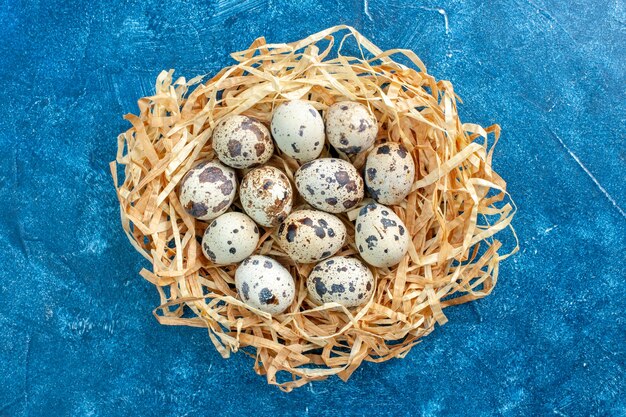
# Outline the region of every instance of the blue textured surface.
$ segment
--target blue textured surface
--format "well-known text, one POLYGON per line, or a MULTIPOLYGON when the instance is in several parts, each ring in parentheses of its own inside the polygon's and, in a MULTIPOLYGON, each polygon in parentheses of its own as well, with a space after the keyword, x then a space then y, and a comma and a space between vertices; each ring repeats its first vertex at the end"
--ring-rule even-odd
POLYGON ((3 1, 0 10, 0 78, 4 92, 0 105, 0 236, 4 245, 0 271, 0 415, 149 415, 229 415, 327 415, 373 413, 400 415, 626 415, 626 254, 625 117, 626 8, 623 1, 584 1, 530 0, 493 2, 371 0, 367 2, 230 0, 200 4, 184 1, 3 1), (384 49, 400 47, 414 49, 437 78, 450 79, 466 103, 459 109, 464 120, 484 124, 501 123, 504 133, 494 161, 520 208, 515 223, 521 242, 521 252, 501 267, 500 282, 491 297, 445 311, 451 321, 423 340, 405 359, 361 366, 347 384, 332 378, 285 395, 252 371, 252 360, 241 354, 225 361, 214 351, 204 329, 159 326, 149 313, 159 300, 154 289, 136 274, 145 263, 123 236, 107 164, 115 155, 117 133, 129 127, 120 116, 136 110, 136 99, 151 93, 156 75, 163 69, 176 68, 178 76, 213 73, 229 62, 228 53, 246 47, 256 36, 265 35, 269 42, 291 41, 340 22, 353 25, 384 49))

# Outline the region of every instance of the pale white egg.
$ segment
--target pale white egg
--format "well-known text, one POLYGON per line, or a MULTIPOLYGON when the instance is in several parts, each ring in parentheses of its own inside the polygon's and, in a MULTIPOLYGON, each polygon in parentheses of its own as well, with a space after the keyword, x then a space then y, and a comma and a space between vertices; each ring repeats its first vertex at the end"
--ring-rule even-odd
POLYGON ((400 218, 388 207, 374 203, 370 203, 361 208, 356 219, 355 236, 355 243, 362 258, 369 264, 378 267, 389 267, 398 264, 407 253, 411 241, 406 227, 400 218))
POLYGON ((307 288, 310 299, 317 305, 330 302, 335 302, 347 307, 355 307, 361 305, 370 298, 374 288, 374 278, 369 268, 356 258, 348 257, 339 256, 330 258, 319 263, 312 270, 307 279, 307 288))
POLYGON ((353 208, 362 200, 364 193, 364 185, 363 180, 354 166, 350 163, 341 159, 333 158, 321 158, 302 165, 295 174, 295 182, 300 195, 311 205, 317 209, 332 213, 338 213, 347 211, 353 208))
POLYGON ((294 158, 300 162, 304 162, 312 160, 319 156, 323 148, 325 139, 323 119, 317 110, 310 103, 300 100, 295 100, 282 103, 274 110, 271 123, 271 129, 272 135, 279 149, 284 153, 294 158))
POLYGON ((277 314, 283 312, 290 306, 294 299, 296 290, 295 282, 288 270, 275 260, 266 256, 254 255, 247 258, 240 264, 235 273, 235 282, 238 293, 243 302, 250 306, 265 312, 273 314, 277 314))
POLYGON ((365 183, 368 194, 378 202, 384 204, 399 204, 409 193, 413 184, 415 176, 415 165, 413 159, 406 148, 402 145, 398 143, 385 143, 376 146, 370 152, 367 157, 365 167, 365 183))
POLYGON ((366 150, 374 144, 378 130, 377 121, 375 117, 366 106, 358 102, 342 101, 331 105, 325 113, 325 121, 326 133, 329 143, 336 149, 347 154, 356 154, 366 150))
POLYGON ((243 213, 235 212, 226 212, 212 221, 205 231, 202 241, 202 249, 205 256, 214 263, 220 265, 240 262, 252 254, 256 248, 259 240, 259 229, 252 219, 243 213))
POLYGON ((230 115, 220 120, 213 132, 212 139, 212 145, 214 150, 220 161, 229 166, 240 169, 247 168, 267 162, 271 157, 274 150, 274 146, 268 129, 259 121, 250 117, 242 115, 230 115))

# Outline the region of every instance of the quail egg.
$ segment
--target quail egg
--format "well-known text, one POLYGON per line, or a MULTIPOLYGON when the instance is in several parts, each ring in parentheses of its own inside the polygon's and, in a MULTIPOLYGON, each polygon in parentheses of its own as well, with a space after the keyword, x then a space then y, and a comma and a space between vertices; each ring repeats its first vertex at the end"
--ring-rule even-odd
POLYGON ((225 166, 218 161, 204 161, 189 170, 181 180, 179 196, 182 205, 188 214, 200 220, 210 220, 220 215, 226 211, 232 203, 235 197, 237 185, 235 171, 231 168, 225 166))
POLYGON ((284 153, 294 158, 300 162, 304 162, 312 160, 319 156, 323 148, 325 139, 323 119, 319 113, 312 105, 305 101, 299 100, 293 100, 281 104, 274 111, 271 123, 271 129, 272 135, 279 149, 284 153))
POLYGON ((240 169, 247 168, 267 162, 273 154, 274 146, 268 130, 262 123, 257 120, 247 116, 241 115, 231 115, 222 119, 217 125, 214 130, 212 138, 212 146, 220 161, 229 166, 240 169))
POLYGON ((252 307, 271 314, 277 314, 283 312, 290 306, 294 299, 296 290, 295 282, 288 270, 275 260, 266 256, 254 255, 247 258, 240 264, 235 273, 235 284, 238 292, 243 302, 252 307))
POLYGON ((363 180, 353 165, 343 160, 335 158, 321 158, 302 165, 295 174, 296 187, 303 198, 311 205, 317 209, 332 213, 338 213, 347 211, 354 207, 362 200, 364 193, 364 187, 363 180))
POLYGON ((370 152, 367 157, 365 167, 365 182, 367 191, 371 197, 381 204, 398 204, 407 196, 411 189, 415 175, 415 165, 411 156, 405 147, 398 143, 385 143, 376 146, 370 152))
POLYGON ((235 212, 229 212, 223 214, 212 221, 205 231, 202 241, 202 249, 205 256, 214 263, 220 265, 240 262, 252 254, 256 248, 259 240, 259 229, 252 219, 243 213, 235 212))
POLYGON ((270 166, 266 166, 254 169, 244 176, 240 186, 240 198, 242 206, 246 213, 259 224, 265 227, 272 227, 283 221, 291 211, 293 200, 293 193, 291 185, 286 175, 278 169, 270 166))
POLYGON ((361 305, 369 299, 373 291, 374 283, 374 278, 369 268, 357 259, 350 257, 336 256, 318 263, 312 270, 307 279, 307 288, 310 299, 317 305, 329 302, 335 302, 347 307, 355 307, 361 305))
POLYGON ((358 102, 342 101, 331 105, 325 113, 325 120, 326 132, 329 143, 336 149, 347 154, 356 154, 366 150, 374 144, 378 130, 377 120, 366 106, 358 102))
POLYGON ((389 267, 398 264, 408 251, 410 240, 406 227, 402 221, 392 210, 385 206, 374 203, 370 203, 361 208, 356 219, 355 239, 355 243, 362 258, 369 264, 378 267, 389 267))
POLYGON ((346 237, 346 228, 339 218, 331 214, 314 210, 300 210, 290 214, 278 228, 278 241, 280 245, 294 261, 302 263, 316 262, 329 257, 336 253, 344 244, 346 237))

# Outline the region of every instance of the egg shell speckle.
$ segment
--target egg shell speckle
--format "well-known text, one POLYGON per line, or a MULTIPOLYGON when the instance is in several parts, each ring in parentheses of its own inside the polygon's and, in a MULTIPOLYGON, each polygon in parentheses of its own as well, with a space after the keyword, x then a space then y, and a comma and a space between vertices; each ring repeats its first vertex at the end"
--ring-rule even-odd
POLYGON ((295 282, 288 270, 275 260, 266 256, 254 255, 247 258, 240 264, 235 273, 235 284, 239 295, 243 302, 250 306, 271 314, 277 314, 286 310, 294 300, 296 291, 295 282))
POLYGON ((310 273, 307 279, 307 288, 309 297, 314 303, 319 305, 325 303, 332 302, 336 302, 346 307, 355 307, 361 305, 370 298, 374 288, 374 278, 369 268, 356 258, 349 257, 337 256, 323 261, 317 264, 310 273))
POLYGON ((415 164, 407 149, 403 145, 396 143, 386 143, 375 146, 370 152, 367 157, 365 167, 365 183, 368 194, 378 202, 384 204, 399 204, 409 193, 413 184, 415 176, 415 164))
POLYGON ((319 156, 323 148, 325 140, 324 126, 324 122, 318 111, 310 104, 301 100, 294 100, 283 103, 276 108, 273 113, 271 125, 271 129, 272 135, 279 149, 285 154, 301 162, 311 161, 319 156))
POLYGON ((243 208, 247 214, 259 224, 265 227, 272 227, 283 221, 291 211, 293 200, 293 191, 290 183, 286 175, 278 169, 270 166, 266 166, 254 169, 244 176, 240 186, 240 198, 243 208))
POLYGON ((321 158, 302 165, 295 174, 295 182, 300 195, 311 205, 317 209, 332 213, 338 213, 347 211, 353 208, 362 200, 364 193, 364 185, 363 180, 353 165, 343 160, 335 158, 321 158))
POLYGON ((200 220, 209 220, 217 217, 226 211, 232 203, 235 197, 237 188, 236 173, 232 168, 225 166, 215 159, 214 161, 204 161, 189 170, 182 179, 180 185, 179 198, 182 205, 188 214, 200 220))
POLYGON ((330 144, 336 149, 347 154, 356 154, 366 150, 374 144, 378 130, 377 122, 375 117, 365 105, 357 102, 343 101, 331 105, 325 113, 325 124, 327 137, 330 144))
POLYGON ((356 219, 355 234, 355 243, 361 256, 368 264, 378 267, 389 267, 398 264, 406 254, 408 250, 410 242, 410 238, 406 227, 402 221, 392 210, 385 206, 374 203, 370 203, 360 209, 359 213, 356 219))
POLYGON ((247 168, 267 162, 271 157, 274 150, 274 146, 269 131, 262 123, 255 119, 242 115, 230 115, 220 120, 214 130, 212 138, 212 145, 214 150, 220 161, 229 166, 240 169, 247 168))
POLYGON ((280 226, 278 230, 278 242, 292 260, 301 263, 307 263, 316 262, 331 256, 341 249, 345 241, 347 233, 345 225, 334 215, 314 210, 300 210, 290 214, 280 226))
POLYGON ((256 248, 259 240, 259 229, 252 219, 246 215, 238 212, 229 212, 223 214, 212 221, 205 231, 202 241, 202 249, 205 256, 214 263, 220 265, 240 262, 252 254, 256 248))

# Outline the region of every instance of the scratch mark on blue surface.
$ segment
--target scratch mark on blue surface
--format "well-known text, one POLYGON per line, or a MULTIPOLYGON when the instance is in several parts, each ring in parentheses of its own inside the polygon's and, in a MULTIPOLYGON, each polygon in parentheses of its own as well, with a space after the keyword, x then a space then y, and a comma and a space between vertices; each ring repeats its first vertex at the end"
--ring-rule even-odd
POLYGON ((216 17, 226 18, 237 15, 240 13, 257 9, 261 9, 267 2, 263 0, 242 1, 240 0, 221 0, 217 2, 216 11, 213 16, 216 17))
POLYGON ((204 44, 201 39, 200 35, 196 27, 192 24, 189 25, 189 26, 191 30, 194 34, 197 40, 197 44, 199 49, 202 54, 202 56, 207 56, 206 52, 205 52, 203 44, 204 44))
POLYGON ((86 25, 87 34, 85 36, 85 42, 83 43, 80 60, 81 63, 85 61, 87 58, 87 50, 90 45, 90 43, 92 32, 92 25, 90 21, 90 24, 86 25))
POLYGON ((29 259, 30 253, 28 246, 26 242, 28 240, 25 235, 24 227, 19 218, 19 213, 15 210, 8 212, 2 220, 8 230, 8 234, 6 236, 9 244, 14 247, 20 250, 24 256, 25 259, 29 259))
POLYGON ((20 248, 27 259, 29 257, 30 253, 28 249, 28 245, 26 244, 26 240, 24 234, 24 230, 23 225, 19 220, 15 219, 15 229, 19 244, 20 244, 20 248))
POLYGON ((536 245, 540 239, 546 236, 554 230, 558 228, 558 225, 554 225, 547 228, 542 232, 539 234, 535 236, 530 237, 530 239, 525 241, 525 243, 521 252, 521 253, 525 253, 529 248, 533 248, 533 253, 537 253, 536 245))
POLYGON ((531 0, 526 0, 526 3, 536 10, 536 12, 543 16, 547 20, 551 23, 551 26, 556 26, 571 39, 575 43, 579 43, 569 32, 564 26, 560 24, 560 22, 545 9, 536 4, 531 0))
POLYGON ((623 16, 622 4, 617 0, 614 0, 613 9, 613 13, 610 14, 610 17, 618 23, 622 25, 626 25, 626 20, 622 20, 618 18, 623 16))
POLYGON ((4 412, 6 410, 10 407, 15 404, 23 398, 21 397, 17 397, 5 404, 0 408, 0 413, 4 412))
POLYGON ((151 95, 153 91, 153 86, 151 77, 147 76, 142 76, 139 81, 139 85, 138 85, 140 93, 142 97, 151 95))
POLYGON ((124 106, 121 100, 121 98, 118 83, 114 80, 112 76, 108 75, 104 77, 105 79, 110 80, 110 82, 113 88, 114 94, 115 97, 118 105, 119 105, 120 109, 124 109, 124 106))
POLYGON ((555 137, 560 144, 591 179, 597 187, 602 193, 612 204, 619 212, 626 220, 626 214, 616 201, 607 191, 600 183, 594 175, 590 171, 564 142, 553 130, 548 127, 548 129, 553 136, 555 137))
POLYGON ((446 34, 449 34, 450 32, 448 15, 445 9, 441 8, 434 8, 422 6, 419 6, 420 9, 431 11, 435 11, 442 15, 444 19, 445 31, 446 34))
POLYGON ((17 187, 21 186, 20 185, 19 181, 21 177, 20 170, 19 161, 19 157, 18 153, 20 148, 16 148, 14 153, 13 168, 13 173, 14 181, 13 181, 16 186, 17 187))
POLYGON ((446 34, 450 34, 449 25, 448 15, 444 8, 441 8, 437 10, 439 14, 440 14, 444 17, 445 29, 446 34))
POLYGON ((25 355, 25 362, 24 389, 25 405, 26 403, 25 409, 29 411, 29 377, 30 357, 30 353, 31 339, 30 334, 27 334, 26 350, 25 355))
POLYGON ((373 22, 374 20, 369 10, 368 0, 363 0, 364 12, 368 19, 373 22))
POLYGON ((558 225, 554 225, 550 227, 549 227, 544 230, 544 235, 546 235, 550 232, 558 227, 558 225))
POLYGON ((545 115, 543 114, 544 112, 549 113, 553 110, 556 105, 554 102, 550 108, 546 107, 543 107, 535 101, 528 97, 524 92, 521 92, 517 94, 527 102, 540 111, 541 117, 545 119, 545 115))
POLYGON ((477 317, 477 321, 481 324, 483 320, 482 315, 477 304, 478 303, 471 303, 472 310, 476 313, 477 317))

